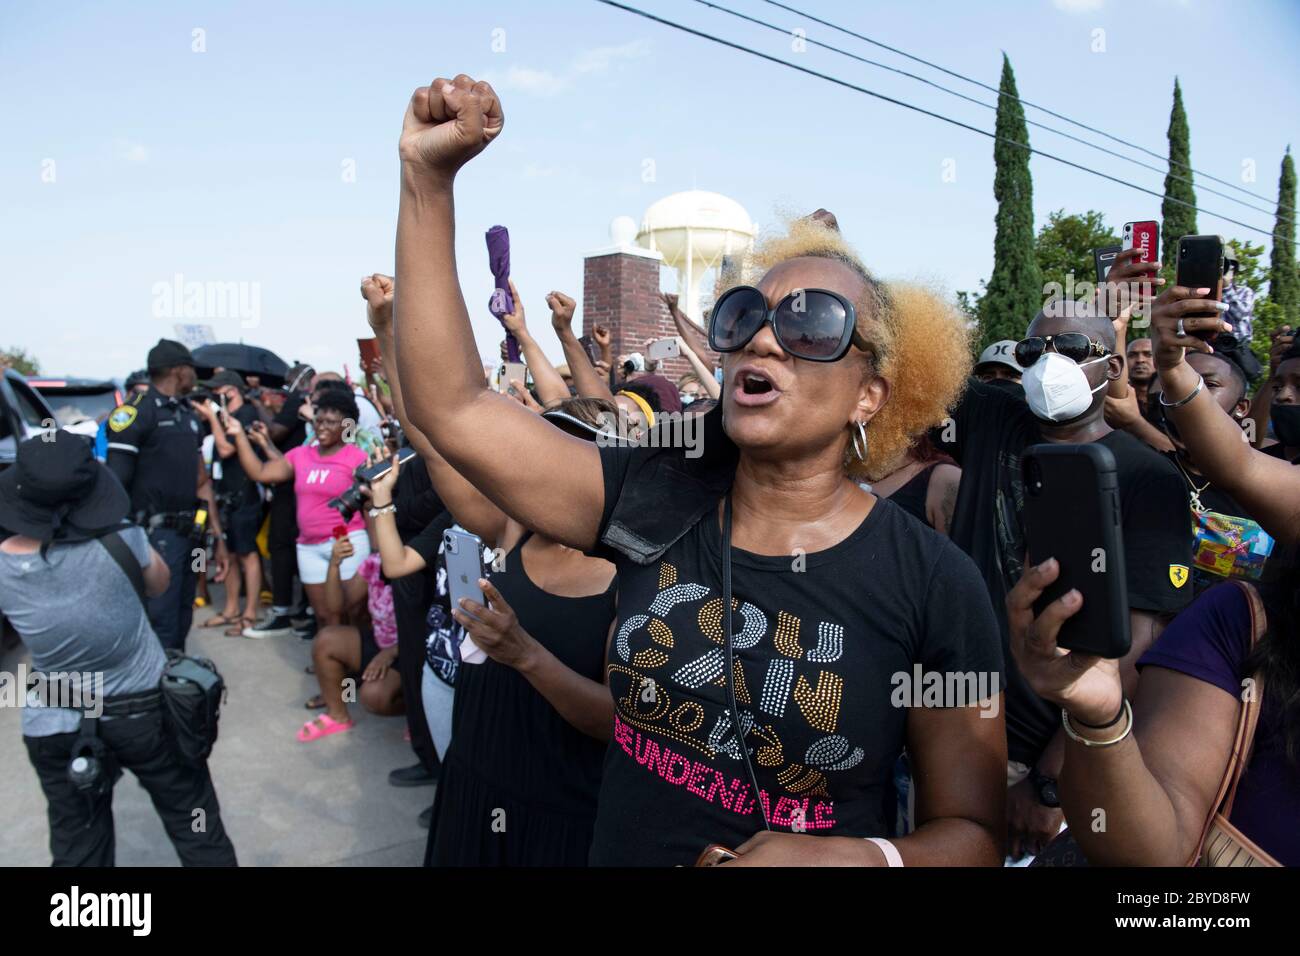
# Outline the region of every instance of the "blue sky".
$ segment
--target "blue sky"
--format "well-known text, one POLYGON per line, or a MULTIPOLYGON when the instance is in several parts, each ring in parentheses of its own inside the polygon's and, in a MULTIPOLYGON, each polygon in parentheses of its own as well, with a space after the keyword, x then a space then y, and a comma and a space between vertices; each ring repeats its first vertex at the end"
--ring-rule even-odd
MULTIPOLYGON (((682 189, 709 189, 737 198, 760 225, 773 225, 780 210, 832 209, 868 264, 887 277, 924 278, 951 290, 975 288, 991 267, 994 211, 991 140, 585 0, 534 2, 39 3, 8 0, 0 8, 0 113, 0 277, 7 295, 0 344, 33 351, 47 373, 120 377, 142 364, 148 347, 178 319, 157 314, 156 286, 175 280, 240 284, 260 297, 255 328, 233 315, 208 319, 223 340, 242 338, 324 367, 356 366, 355 337, 367 334, 357 280, 369 271, 391 271, 397 195, 396 143, 405 104, 414 86, 461 71, 495 81, 508 116, 504 135, 462 174, 458 187, 458 260, 483 353, 493 353, 500 334, 485 310, 491 287, 482 232, 498 222, 511 229, 514 274, 535 327, 546 330, 545 292, 557 287, 580 298, 583 254, 608 244, 608 221, 682 189), (206 50, 193 52, 197 28, 206 50)), ((954 0, 866 3, 794 0, 799 7, 995 85, 1006 50, 1024 97, 1163 153, 1173 79, 1182 78, 1195 167, 1236 183, 1254 162, 1253 192, 1275 198, 1279 161, 1288 142, 1300 146, 1300 100, 1293 59, 1300 42, 1300 3, 1190 0, 1033 0, 975 3, 954 0)), ((789 40, 685 0, 637 0, 632 4, 990 129, 994 113, 815 47, 794 54, 789 40)), ((1158 200, 1035 156, 1032 163, 1036 220, 1054 209, 1100 209, 1111 224, 1159 216, 1158 200)), ((727 6, 929 76, 991 102, 994 96, 816 26, 757 0, 722 0, 727 6)), ((1032 144, 1158 190, 1163 177, 1033 129, 1032 144)), ((1199 204, 1270 230, 1273 217, 1201 192, 1199 204)), ((1202 215, 1200 231, 1260 237, 1202 215)))

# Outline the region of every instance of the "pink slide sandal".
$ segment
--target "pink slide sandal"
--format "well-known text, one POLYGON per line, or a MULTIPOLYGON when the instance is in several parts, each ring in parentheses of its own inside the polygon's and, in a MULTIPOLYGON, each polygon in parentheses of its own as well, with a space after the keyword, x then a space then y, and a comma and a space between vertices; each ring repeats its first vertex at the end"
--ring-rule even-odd
POLYGON ((327 714, 322 714, 317 717, 305 723, 297 733, 296 737, 299 742, 308 742, 316 740, 322 737, 346 731, 354 727, 354 721, 350 719, 344 722, 336 721, 327 714))

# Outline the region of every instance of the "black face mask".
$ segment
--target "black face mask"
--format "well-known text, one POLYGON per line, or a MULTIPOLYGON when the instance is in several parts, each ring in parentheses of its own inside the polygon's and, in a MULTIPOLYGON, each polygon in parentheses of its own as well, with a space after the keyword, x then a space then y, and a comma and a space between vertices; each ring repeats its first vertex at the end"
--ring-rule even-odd
POLYGON ((998 388, 1011 394, 1023 400, 1026 396, 1022 383, 1010 379, 996 378, 984 383, 990 386, 998 388))
POLYGON ((1300 447, 1300 405, 1273 405, 1270 410, 1270 417, 1274 433, 1281 445, 1288 448, 1295 448, 1300 447))

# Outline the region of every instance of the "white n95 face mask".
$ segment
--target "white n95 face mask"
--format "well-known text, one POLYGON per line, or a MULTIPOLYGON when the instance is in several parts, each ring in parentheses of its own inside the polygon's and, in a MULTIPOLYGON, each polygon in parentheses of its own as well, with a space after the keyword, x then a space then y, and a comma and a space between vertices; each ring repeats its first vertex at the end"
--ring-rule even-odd
POLYGON ((1090 388, 1083 366, 1106 360, 1105 356, 1079 364, 1055 352, 1046 352, 1031 366, 1023 372, 1022 381, 1027 402, 1033 414, 1040 419, 1056 422, 1067 421, 1085 413, 1092 403, 1092 395, 1109 385, 1107 380, 1095 388, 1090 388))

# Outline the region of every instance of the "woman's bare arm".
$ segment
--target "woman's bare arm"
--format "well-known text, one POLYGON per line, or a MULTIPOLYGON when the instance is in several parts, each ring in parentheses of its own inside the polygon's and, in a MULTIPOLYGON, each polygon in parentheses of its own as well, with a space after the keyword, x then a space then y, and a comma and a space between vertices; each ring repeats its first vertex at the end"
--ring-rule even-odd
POLYGON ((560 342, 578 395, 582 397, 600 398, 612 401, 613 397, 606 380, 596 369, 584 347, 574 334, 571 326, 576 306, 575 300, 561 292, 553 291, 546 297, 551 310, 551 324, 560 342))
POLYGON ((490 547, 496 547, 504 534, 508 519, 506 514, 449 465, 426 435, 409 418, 406 411, 403 385, 396 361, 392 319, 395 287, 392 278, 377 274, 362 281, 362 295, 367 301, 367 316, 376 337, 396 414, 406 436, 423 461, 438 495, 458 524, 482 538, 490 547))
POLYGON ((678 335, 679 349, 691 365, 702 388, 710 399, 717 400, 721 394, 721 386, 718 382, 712 369, 708 368, 683 337, 678 335))
POLYGON ((252 480, 264 484, 279 484, 292 480, 295 472, 290 462, 268 441, 261 446, 268 457, 266 461, 262 461, 254 450, 248 437, 241 424, 236 419, 230 418, 227 435, 235 443, 239 461, 245 472, 252 480))
MULTIPOLYGON (((1241 427, 1218 404, 1204 387, 1196 397, 1177 407, 1165 406, 1164 412, 1174 423, 1198 471, 1221 490, 1232 496, 1273 536, 1288 543, 1300 539, 1300 470, 1283 460, 1262 453, 1251 447, 1241 427)), ((1159 296, 1152 311, 1152 336, 1164 397, 1175 403, 1188 397, 1197 386, 1200 377, 1184 359, 1185 349, 1212 351, 1211 346, 1193 336, 1197 333, 1220 332, 1230 330, 1215 310, 1219 303, 1201 298, 1192 290, 1176 286, 1159 296), (1186 336, 1176 336, 1176 324, 1182 318, 1186 336)))
POLYGON ((547 358, 527 327, 525 319, 525 310, 520 296, 512 280, 508 280, 515 308, 514 312, 504 318, 506 330, 515 335, 527 367, 532 373, 538 397, 545 408, 570 397, 570 392, 562 377, 547 358))
POLYGON ((1240 702, 1219 688, 1184 674, 1154 666, 1144 669, 1141 680, 1141 693, 1134 704, 1134 734, 1110 748, 1086 747, 1074 741, 1067 742, 1060 782, 1061 802, 1072 831, 1090 863, 1114 866, 1184 866, 1192 855, 1224 771, 1234 741, 1240 702), (1104 827, 1096 826, 1100 810, 1104 827))
POLYGON ((987 702, 990 710, 975 706, 909 709, 907 721, 907 743, 916 789, 916 830, 894 842, 905 865, 1001 865, 1004 853, 1006 778, 1006 744, 1003 694, 987 702), (992 707, 997 707, 996 716, 989 716, 992 707))
POLYGON ((396 366, 405 387, 403 397, 410 423, 429 437, 437 452, 476 488, 522 524, 576 548, 593 547, 603 506, 603 478, 596 446, 565 434, 509 399, 486 389, 455 264, 453 184, 456 172, 500 133, 505 120, 491 86, 461 75, 450 81, 439 79, 415 92, 406 113, 399 150, 403 162, 396 249, 397 280, 403 294, 395 299, 396 366))

